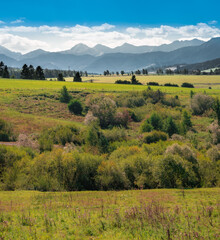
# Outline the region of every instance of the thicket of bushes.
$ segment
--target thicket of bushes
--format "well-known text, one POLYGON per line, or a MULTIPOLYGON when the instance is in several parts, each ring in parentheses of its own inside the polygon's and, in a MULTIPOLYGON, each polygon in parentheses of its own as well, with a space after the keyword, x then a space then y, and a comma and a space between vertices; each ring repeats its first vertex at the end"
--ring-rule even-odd
POLYGON ((220 152, 217 147, 211 148, 203 153, 198 154, 197 150, 185 144, 179 144, 176 142, 160 142, 151 144, 144 144, 140 147, 136 146, 125 146, 119 147, 108 156, 104 156, 88 153, 82 153, 76 150, 70 151, 59 149, 39 154, 29 154, 28 150, 14 147, 0 146, 0 176, 1 180, 0 187, 6 190, 25 189, 45 191, 58 191, 65 190, 69 191, 78 190, 109 190, 141 188, 176 188, 209 187, 220 186, 220 152))
MULTIPOLYGON (((170 188, 207 187, 220 186, 220 130, 219 124, 220 108, 220 102, 205 94, 192 94, 191 103, 187 110, 181 105, 178 96, 170 98, 159 90, 155 91, 149 87, 147 90, 120 94, 88 94, 79 99, 79 105, 69 93, 66 88, 62 89, 60 101, 69 104, 74 114, 85 114, 85 125, 79 128, 74 125, 64 125, 44 130, 34 141, 29 140, 27 136, 19 136, 19 145, 26 148, 6 147, 0 146, 0 188, 8 190, 21 189, 34 189, 43 191, 80 190, 99 190, 143 188, 170 188), (191 114, 198 115, 206 114, 218 120, 207 126, 207 131, 198 132, 191 120, 191 114), (80 108, 83 104, 84 108, 80 108)), ((5 121, 0 121, 0 136, 8 136, 8 141, 12 140, 13 134, 9 125, 5 121)))

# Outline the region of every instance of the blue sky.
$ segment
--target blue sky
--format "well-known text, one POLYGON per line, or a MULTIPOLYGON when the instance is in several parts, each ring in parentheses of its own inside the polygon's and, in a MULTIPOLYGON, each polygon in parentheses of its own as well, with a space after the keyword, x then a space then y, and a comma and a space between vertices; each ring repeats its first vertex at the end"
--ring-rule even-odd
POLYGON ((51 51, 57 51, 67 49, 81 42, 90 46, 97 44, 103 44, 112 47, 120 45, 126 42, 136 45, 159 45, 165 43, 169 43, 175 40, 184 40, 196 38, 207 40, 211 38, 220 36, 220 1, 215 0, 203 1, 196 0, 174 1, 148 1, 140 0, 132 1, 118 0, 104 1, 96 0, 90 1, 82 0, 74 1, 66 0, 60 1, 43 0, 34 1, 28 0, 14 1, 1 1, 0 28, 0 45, 4 46, 15 51, 27 52, 39 48, 51 51))
POLYGON ((142 0, 113 0, 109 1, 99 0, 79 0, 75 1, 67 0, 60 1, 42 0, 22 0, 20 1, 16 0, 12 1, 1 1, 1 9, 3 9, 0 16, 2 21, 12 21, 15 19, 25 18, 27 23, 35 25, 38 24, 62 25, 81 24, 99 24, 105 22, 112 24, 123 25, 159 25, 163 24, 172 25, 181 25, 196 24, 200 22, 219 21, 220 16, 219 12, 220 6, 220 1, 216 0, 202 1, 203 0, 165 1, 160 1, 156 0, 152 1, 142 0))

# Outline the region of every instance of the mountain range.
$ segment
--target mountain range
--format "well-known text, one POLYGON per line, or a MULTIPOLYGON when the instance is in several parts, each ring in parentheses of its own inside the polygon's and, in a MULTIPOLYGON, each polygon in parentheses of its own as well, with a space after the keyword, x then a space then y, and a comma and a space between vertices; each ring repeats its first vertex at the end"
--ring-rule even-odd
POLYGON ((145 68, 169 66, 176 64, 180 65, 198 63, 220 58, 220 38, 214 38, 206 42, 195 39, 188 41, 175 41, 170 44, 164 44, 160 46, 136 46, 126 43, 121 46, 114 48, 110 48, 100 44, 92 48, 89 47, 83 44, 78 44, 69 50, 58 52, 49 52, 39 49, 22 55, 21 53, 13 52, 5 48, 0 46, 0 61, 2 61, 10 67, 22 67, 23 64, 31 64, 35 66, 40 65, 44 68, 55 69, 64 69, 85 70, 94 73, 101 73, 105 70, 116 71, 124 70, 125 71, 130 71, 145 68))

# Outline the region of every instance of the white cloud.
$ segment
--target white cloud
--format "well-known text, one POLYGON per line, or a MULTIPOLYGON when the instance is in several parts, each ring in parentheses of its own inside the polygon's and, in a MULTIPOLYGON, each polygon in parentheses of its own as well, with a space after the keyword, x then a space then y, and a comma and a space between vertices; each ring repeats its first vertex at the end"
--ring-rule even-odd
POLYGON ((218 23, 216 20, 211 20, 213 21, 209 21, 210 26, 211 25, 214 25, 218 23))
POLYGON ((11 21, 11 24, 15 24, 22 23, 24 22, 23 17, 22 19, 18 19, 14 21, 11 21))
POLYGON ((21 52, 27 52, 40 48, 48 48, 48 44, 44 42, 37 40, 31 40, 27 38, 18 36, 17 35, 7 34, 1 34, 0 37, 0 45, 1 45, 7 48, 16 52, 18 51, 21 52))
POLYGON ((166 25, 162 25, 158 27, 129 27, 125 28, 104 23, 104 24, 96 26, 86 26, 80 25, 61 27, 44 25, 36 27, 30 26, 4 26, 0 27, 0 44, 12 50, 20 51, 24 53, 38 48, 42 48, 45 50, 54 51, 65 50, 70 48, 79 43, 84 43, 91 47, 97 44, 102 44, 110 47, 114 47, 122 44, 126 42, 135 45, 158 45, 171 42, 175 40, 189 40, 195 38, 204 40, 208 40, 211 38, 220 36, 220 29, 210 24, 200 23, 196 25, 190 25, 175 27, 166 25))
POLYGON ((5 22, 0 20, 0 24, 4 24, 5 22))

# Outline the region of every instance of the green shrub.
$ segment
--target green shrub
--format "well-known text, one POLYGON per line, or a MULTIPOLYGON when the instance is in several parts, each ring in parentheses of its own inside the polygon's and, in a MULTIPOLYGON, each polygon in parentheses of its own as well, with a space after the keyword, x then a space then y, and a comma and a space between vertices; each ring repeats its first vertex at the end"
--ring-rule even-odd
POLYGON ((99 167, 98 167, 96 179, 97 183, 102 190, 114 190, 127 189, 129 186, 129 182, 125 175, 125 174, 115 162, 109 160, 107 161, 103 161, 99 167))
POLYGON ((127 139, 127 135, 125 129, 120 127, 114 127, 110 130, 105 130, 104 133, 105 136, 108 141, 108 142, 123 141, 127 139))
POLYGON ((140 130, 142 133, 147 132, 151 132, 153 129, 152 125, 150 124, 148 120, 144 121, 144 122, 141 126, 140 130))
POLYGON ((198 179, 196 174, 193 169, 193 165, 189 162, 183 159, 179 156, 173 155, 169 155, 158 159, 157 161, 157 165, 154 172, 154 176, 158 183, 158 187, 167 188, 180 188, 185 187, 183 188, 192 187, 196 187, 198 183, 198 179))
POLYGON ((143 139, 144 143, 148 143, 148 144, 157 142, 161 140, 164 141, 166 141, 168 137, 166 133, 159 131, 151 131, 153 132, 146 133, 144 134, 143 139))
POLYGON ((174 134, 178 133, 178 129, 176 124, 171 116, 170 116, 165 120, 164 124, 163 129, 169 136, 170 137, 174 134))
POLYGON ((63 86, 62 90, 61 88, 60 97, 60 102, 66 103, 70 103, 68 102, 70 101, 72 97, 70 96, 66 87, 67 86, 63 86))
POLYGON ((213 106, 214 100, 213 98, 209 96, 204 94, 198 93, 192 97, 191 104, 191 108, 194 114, 197 115, 201 115, 211 108, 213 106))
POLYGON ((108 141, 104 134, 102 132, 96 124, 92 124, 87 130, 85 138, 86 147, 91 151, 95 153, 100 153, 98 152, 104 153, 108 151, 108 141))
POLYGON ((163 123, 162 118, 158 113, 154 113, 150 116, 149 120, 149 124, 150 123, 154 130, 162 130, 163 126, 163 123))
POLYGON ((190 83, 184 82, 181 86, 181 87, 190 88, 194 88, 194 85, 190 83))
POLYGON ((66 145, 64 144, 69 143, 73 142, 75 144, 81 144, 81 140, 79 134, 79 129, 77 128, 73 125, 66 126, 58 125, 57 127, 48 129, 43 131, 39 137, 40 150, 41 152, 46 151, 50 151, 53 149, 53 145, 55 144, 66 145))
POLYGON ((110 98, 104 95, 100 95, 98 96, 94 96, 89 98, 86 102, 87 106, 90 110, 92 112, 93 116, 98 118, 100 123, 100 126, 103 128, 108 128, 109 125, 113 126, 114 124, 114 119, 117 107, 115 102, 110 98))
POLYGON ((12 126, 8 123, 5 121, 1 119, 0 120, 0 141, 4 141, 6 142, 15 140, 15 137, 12 130, 12 126))
POLYGON ((82 105, 80 101, 76 99, 72 100, 71 100, 68 105, 68 108, 70 112, 75 114, 77 115, 81 115, 83 110, 83 109, 82 105))

